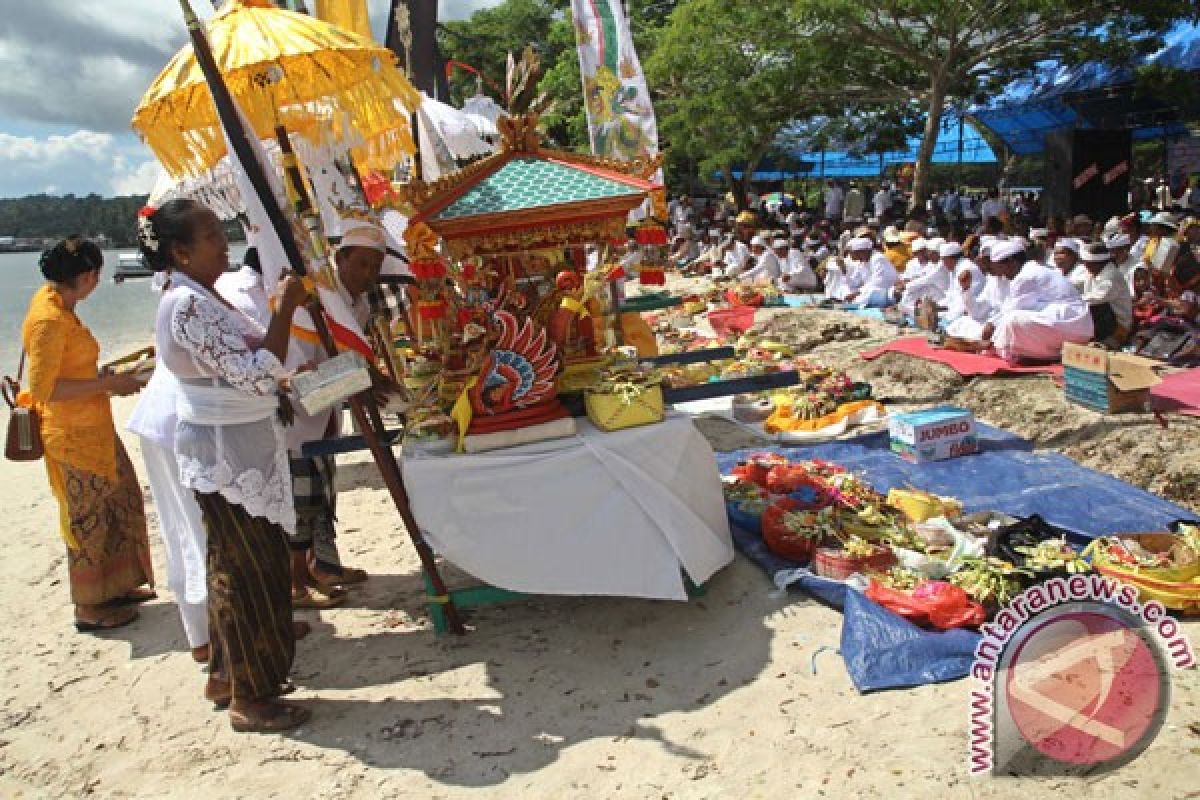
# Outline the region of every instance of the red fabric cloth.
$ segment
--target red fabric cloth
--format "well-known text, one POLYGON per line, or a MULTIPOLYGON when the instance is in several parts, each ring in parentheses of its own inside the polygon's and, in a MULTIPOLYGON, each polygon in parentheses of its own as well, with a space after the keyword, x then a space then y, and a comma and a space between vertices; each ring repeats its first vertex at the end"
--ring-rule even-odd
POLYGON ((947 349, 932 347, 924 337, 909 337, 895 340, 875 350, 863 352, 860 356, 865 360, 873 360, 887 353, 898 353, 946 365, 965 377, 988 376, 999 374, 1023 374, 1038 373, 1058 375, 1062 373, 1062 366, 1058 364, 1031 366, 1022 366, 1014 365, 995 355, 986 354, 965 353, 947 349))
POLYGON ((726 336, 732 333, 743 333, 753 326, 756 308, 749 306, 738 306, 733 308, 715 310, 708 313, 708 319, 715 332, 721 336, 726 336))
POLYGON ((1156 410, 1169 411, 1194 416, 1200 416, 1200 368, 1195 368, 1164 376, 1162 382, 1150 390, 1154 401, 1153 405, 1156 410))

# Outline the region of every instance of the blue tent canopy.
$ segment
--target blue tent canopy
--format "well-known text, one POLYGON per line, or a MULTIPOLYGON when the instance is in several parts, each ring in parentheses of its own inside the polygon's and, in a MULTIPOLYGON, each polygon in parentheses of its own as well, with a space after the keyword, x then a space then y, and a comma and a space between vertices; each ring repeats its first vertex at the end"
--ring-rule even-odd
MULTIPOLYGON (((881 177, 887 167, 916 161, 921 140, 919 136, 909 137, 905 149, 876 154, 860 154, 844 149, 820 150, 793 131, 784 136, 792 140, 800 139, 800 143, 786 149, 786 155, 794 164, 794 169, 788 171, 767 163, 752 175, 754 181, 775 181, 790 177, 881 177)), ((961 163, 994 163, 998 160, 993 150, 971 122, 953 113, 943 115, 939 136, 934 149, 933 160, 935 164, 960 164, 960 142, 961 146, 961 163)), ((743 174, 735 171, 735 176, 740 178, 743 174)))
MULTIPOLYGON (((1172 105, 1157 98, 1133 96, 1132 90, 1136 74, 1133 66, 1109 66, 1095 61, 1074 67, 1046 64, 1035 79, 1016 83, 992 103, 971 109, 970 117, 996 134, 1017 155, 1043 153, 1046 134, 1060 130, 1078 128, 1132 129, 1135 140, 1185 135, 1187 130, 1179 121, 1172 105)), ((1140 65, 1153 65, 1189 71, 1200 70, 1200 29, 1193 24, 1177 27, 1167 38, 1168 47, 1141 60, 1140 65)))

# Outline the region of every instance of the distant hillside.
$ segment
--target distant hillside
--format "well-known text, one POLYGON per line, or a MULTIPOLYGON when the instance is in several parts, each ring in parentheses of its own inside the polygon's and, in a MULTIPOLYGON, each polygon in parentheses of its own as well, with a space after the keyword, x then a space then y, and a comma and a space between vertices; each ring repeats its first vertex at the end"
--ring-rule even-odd
POLYGON ((54 196, 44 195, 0 199, 0 237, 14 237, 18 239, 57 239, 73 233, 79 233, 91 237, 103 234, 117 247, 133 246, 136 241, 136 214, 146 201, 146 196, 134 196, 107 198, 95 194, 79 197, 74 195, 54 196))

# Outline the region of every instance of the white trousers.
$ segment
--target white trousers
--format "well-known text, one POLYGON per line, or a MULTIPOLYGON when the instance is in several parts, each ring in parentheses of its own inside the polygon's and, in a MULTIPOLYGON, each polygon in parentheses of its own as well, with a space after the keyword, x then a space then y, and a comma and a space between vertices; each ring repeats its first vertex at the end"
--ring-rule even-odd
POLYGON ((1078 304, 1052 304, 1039 311, 1014 311, 1003 315, 996 323, 993 343, 998 355, 1012 363, 1021 359, 1050 360, 1060 359, 1064 342, 1087 343, 1092 337, 1094 332, 1092 319, 1086 305, 1078 304))
POLYGON ((167 561, 167 585, 175 597, 189 646, 195 648, 209 643, 206 574, 206 553, 207 539, 200 509, 191 490, 181 485, 175 453, 144 437, 140 437, 143 458, 157 515, 167 561))

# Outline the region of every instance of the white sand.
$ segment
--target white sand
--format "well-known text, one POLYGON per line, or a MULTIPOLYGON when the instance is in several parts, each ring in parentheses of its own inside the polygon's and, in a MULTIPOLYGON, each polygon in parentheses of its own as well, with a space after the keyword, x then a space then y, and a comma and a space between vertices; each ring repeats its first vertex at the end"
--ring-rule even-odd
MULTIPOLYGON (((1092 779, 971 780, 966 769, 967 681, 863 696, 854 690, 837 653, 840 616, 799 596, 775 597, 763 574, 741 557, 712 581, 707 597, 686 604, 596 599, 543 598, 475 613, 468 636, 436 638, 427 625, 417 561, 372 464, 359 459, 343 468, 340 504, 342 556, 375 576, 342 610, 303 613, 316 630, 297 647, 295 697, 315 713, 312 723, 288 735, 238 735, 201 697, 204 675, 190 659, 174 607, 167 596, 146 606, 135 625, 100 637, 74 633, 55 507, 41 466, 0 462, 7 555, 0 563, 0 654, 0 797, 133 797, 430 798, 476 796, 551 798, 1061 797, 1068 792, 1103 798, 1179 798, 1200 796, 1200 672, 1177 673, 1167 726, 1145 755, 1115 773, 1092 779)), ((165 575, 155 522, 151 520, 158 575, 165 575)), ((1156 454, 1171 452, 1173 440, 1150 441, 1156 454)), ((1200 646, 1200 622, 1185 627, 1200 646)), ((1196 429, 1173 423, 1167 437, 1196 429)), ((124 420, 132 404, 122 400, 115 409, 124 420)))

